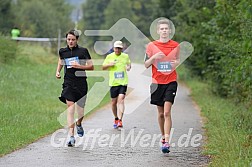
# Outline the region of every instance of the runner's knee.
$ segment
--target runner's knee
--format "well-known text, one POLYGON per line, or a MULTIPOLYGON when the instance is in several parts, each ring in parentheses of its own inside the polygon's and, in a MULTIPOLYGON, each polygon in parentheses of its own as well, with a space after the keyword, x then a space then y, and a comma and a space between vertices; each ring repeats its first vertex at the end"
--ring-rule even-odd
POLYGON ((170 111, 166 111, 165 113, 164 111, 164 117, 171 117, 171 112, 170 111))

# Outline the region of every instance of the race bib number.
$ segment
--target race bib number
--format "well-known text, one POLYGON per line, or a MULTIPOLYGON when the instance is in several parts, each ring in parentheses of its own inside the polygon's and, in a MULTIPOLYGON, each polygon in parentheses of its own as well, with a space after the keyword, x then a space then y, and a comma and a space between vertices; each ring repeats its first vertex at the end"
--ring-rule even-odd
POLYGON ((161 72, 170 72, 172 69, 171 63, 169 62, 158 62, 158 71, 161 72))
POLYGON ((67 58, 65 59, 65 63, 67 67, 68 68, 72 68, 71 64, 72 66, 72 63, 77 62, 79 63, 79 59, 76 55, 76 57, 67 58))
POLYGON ((115 79, 123 79, 124 77, 124 72, 115 72, 114 75, 115 79))

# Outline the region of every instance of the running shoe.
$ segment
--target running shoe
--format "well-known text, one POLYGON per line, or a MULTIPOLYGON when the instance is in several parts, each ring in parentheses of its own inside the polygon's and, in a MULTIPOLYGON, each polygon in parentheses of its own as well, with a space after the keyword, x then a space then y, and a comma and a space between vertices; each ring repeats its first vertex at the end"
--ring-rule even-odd
POLYGON ((168 143, 169 142, 165 142, 162 146, 161 150, 162 150, 163 153, 169 153, 170 151, 170 149, 169 151, 170 147, 168 143))
POLYGON ((122 120, 119 120, 117 126, 119 127, 123 127, 122 122, 122 120))
POLYGON ((84 131, 82 125, 77 125, 77 124, 76 122, 77 133, 79 137, 82 137, 84 135, 84 131))
POLYGON ((74 136, 71 136, 67 144, 69 148, 70 147, 73 147, 75 144, 75 140, 74 136))
POLYGON ((113 125, 114 129, 118 128, 118 124, 119 120, 114 120, 114 124, 113 125))

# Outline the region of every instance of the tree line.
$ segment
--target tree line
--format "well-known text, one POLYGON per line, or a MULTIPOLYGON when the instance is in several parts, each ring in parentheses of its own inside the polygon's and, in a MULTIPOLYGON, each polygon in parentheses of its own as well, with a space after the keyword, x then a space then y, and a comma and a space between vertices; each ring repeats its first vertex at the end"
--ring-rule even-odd
POLYGON ((252 30, 252 0, 199 0, 191 1, 177 0, 169 4, 169 1, 162 1, 164 6, 169 5, 171 13, 166 13, 165 9, 160 11, 162 15, 169 17, 169 14, 177 27, 177 39, 190 41, 193 45, 195 50, 193 55, 188 59, 187 64, 193 73, 205 80, 212 85, 212 90, 217 94, 224 97, 228 97, 234 99, 236 103, 245 102, 246 107, 251 109, 252 101, 252 30))
POLYGON ((49 37, 53 38, 57 37, 59 28, 62 32, 68 31, 69 27, 73 27, 73 23, 70 19, 70 14, 73 8, 63 0, 46 0, 42 1, 30 0, 13 0, 9 1, 5 0, 0 0, 0 12, 1 16, 0 21, 0 32, 5 35, 10 35, 10 32, 13 27, 18 27, 21 31, 21 35, 28 37, 49 37))
MULTIPOLYGON (((192 43, 194 50, 193 54, 186 62, 186 66, 191 69, 192 73, 208 83, 212 85, 212 91, 221 96, 231 98, 238 102, 244 102, 248 109, 252 104, 252 50, 252 0, 193 0, 195 1, 186 0, 97 0, 99 1, 87 0, 82 6, 83 17, 78 24, 78 29, 84 30, 86 29, 90 30, 109 29, 115 22, 121 18, 129 18, 146 36, 150 37, 149 28, 152 21, 161 16, 172 20, 176 28, 176 32, 174 39, 179 42, 186 41, 192 43)), ((0 32, 3 34, 8 34, 13 26, 18 26, 21 30, 22 36, 41 37, 55 37, 59 28, 65 33, 69 29, 74 28, 74 24, 70 18, 72 7, 63 0, 46 0, 42 1, 30 0, 18 0, 12 1, 0 0, 0 13, 2 17, 0 19, 0 32)), ((87 46, 92 47, 93 42, 101 37, 85 37, 87 46)))
MULTIPOLYGON (((186 62, 187 67, 191 69, 192 73, 212 85, 212 91, 221 96, 231 98, 238 102, 245 102, 248 109, 252 104, 252 31, 252 0, 196 0, 192 1, 186 0, 140 0, 136 1, 126 0, 103 0, 97 1, 87 0, 83 7, 84 16, 82 22, 84 29, 108 29, 119 19, 124 17, 129 19, 146 35, 150 37, 149 31, 150 23, 155 19, 162 16, 172 20, 176 28, 176 32, 174 39, 178 41, 189 41, 194 46, 194 53, 186 62)), ((93 37, 93 41, 100 37, 93 37)))

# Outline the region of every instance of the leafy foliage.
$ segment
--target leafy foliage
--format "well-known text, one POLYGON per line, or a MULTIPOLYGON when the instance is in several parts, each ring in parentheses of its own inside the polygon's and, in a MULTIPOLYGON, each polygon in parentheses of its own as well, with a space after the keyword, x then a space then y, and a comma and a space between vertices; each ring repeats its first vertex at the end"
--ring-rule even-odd
POLYGON ((252 23, 251 21, 252 15, 251 11, 252 7, 250 2, 244 0, 242 1, 236 1, 232 2, 224 0, 218 2, 216 6, 215 10, 217 14, 213 19, 216 29, 214 33, 215 59, 217 60, 213 67, 219 69, 212 76, 213 80, 215 83, 214 87, 216 91, 222 95, 234 98, 236 102, 241 102, 245 101, 248 102, 248 106, 252 104, 252 89, 251 85, 252 81, 252 72, 251 74, 252 66, 252 50, 251 46, 252 42, 252 23))
POLYGON ((73 24, 70 19, 70 15, 72 7, 63 0, 53 0, 55 1, 48 0, 40 1, 32 0, 12 1, 8 1, 0 0, 0 13, 5 17, 1 17, 0 22, 0 32, 5 34, 9 34, 11 29, 15 26, 21 30, 21 36, 36 37, 57 37, 58 33, 58 29, 61 29, 61 32, 65 32, 71 28, 73 28, 73 24))
MULTIPOLYGON (((125 1, 121 0, 103 0, 97 1, 87 0, 83 7, 83 11, 84 15, 83 19, 84 29, 95 30, 108 29, 120 19, 123 18, 127 18, 132 22, 145 34, 149 37, 149 29, 151 21, 155 19, 158 5, 158 0, 140 0, 136 1, 126 0, 125 1)), ((102 38, 98 37, 88 37, 89 40, 88 44, 92 47, 93 42, 102 38)))
POLYGON ((167 8, 173 11, 168 12, 162 6, 160 13, 169 18, 175 23, 176 29, 175 39, 179 41, 188 41, 192 43, 194 47, 194 53, 187 61, 188 67, 192 70, 194 74, 199 76, 203 79, 208 81, 212 86, 213 92, 222 96, 232 98, 237 102, 246 102, 247 106, 250 106, 252 101, 252 86, 251 88, 252 78, 251 68, 252 60, 251 50, 252 42, 252 24, 251 20, 252 16, 252 2, 244 0, 240 1, 236 0, 232 1, 226 0, 205 0, 187 1, 183 0, 169 1, 160 0, 160 4, 171 5, 167 8))
MULTIPOLYGON (((83 20, 80 22, 83 22, 83 26, 85 30, 96 30, 101 29, 101 26, 105 21, 104 11, 107 7, 110 1, 111 0, 105 0, 95 1, 87 0, 86 3, 84 3, 82 8, 83 12, 83 20)), ((100 38, 96 36, 94 37, 88 37, 85 40, 88 46, 93 46, 95 40, 96 41, 100 38)))
POLYGON ((1 14, 0 21, 0 31, 1 33, 10 35, 10 30, 14 24, 13 19, 13 15, 11 1, 1 0, 0 1, 0 16, 1 14))

